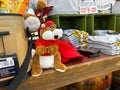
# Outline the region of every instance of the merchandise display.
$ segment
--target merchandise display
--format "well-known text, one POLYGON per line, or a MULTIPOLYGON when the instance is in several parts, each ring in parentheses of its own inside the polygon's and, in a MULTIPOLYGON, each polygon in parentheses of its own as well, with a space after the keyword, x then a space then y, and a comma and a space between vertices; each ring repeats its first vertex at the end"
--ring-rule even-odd
POLYGON ((120 45, 118 44, 120 41, 120 35, 107 35, 105 36, 89 36, 88 38, 88 42, 87 40, 88 44, 88 49, 96 49, 101 51, 102 53, 110 55, 116 55, 120 54, 120 45))
POLYGON ((80 31, 75 29, 67 29, 69 30, 64 30, 64 34, 66 34, 69 40, 75 45, 77 49, 80 48, 78 49, 83 48, 87 48, 87 39, 89 35, 88 33, 84 31, 80 31))
POLYGON ((117 90, 117 88, 113 88, 113 84, 119 81, 117 77, 120 77, 120 17, 119 11, 115 10, 119 8, 120 0, 59 0, 0 0, 0 90, 5 90, 1 88, 9 90, 62 90, 72 90, 77 89, 84 90, 107 90, 117 90), (112 75, 113 77, 114 80, 112 80, 112 75))

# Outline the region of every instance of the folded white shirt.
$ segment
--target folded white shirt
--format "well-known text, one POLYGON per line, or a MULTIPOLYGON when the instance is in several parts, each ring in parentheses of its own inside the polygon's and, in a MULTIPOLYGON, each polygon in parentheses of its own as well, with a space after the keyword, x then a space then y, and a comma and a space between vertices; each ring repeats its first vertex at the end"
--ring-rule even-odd
POLYGON ((116 46, 115 44, 108 45, 110 44, 97 43, 88 43, 88 46, 91 47, 104 49, 113 50, 120 50, 120 46, 116 46))
POLYGON ((102 53, 109 55, 116 55, 120 54, 120 50, 113 50, 102 48, 98 47, 98 48, 92 46, 92 47, 88 45, 87 49, 88 47, 88 50, 91 49, 89 50, 94 49, 100 50, 102 53))
POLYGON ((97 42, 101 43, 112 44, 118 41, 119 39, 120 41, 120 35, 107 35, 105 36, 89 36, 87 41, 90 42, 90 41, 93 42, 97 42))

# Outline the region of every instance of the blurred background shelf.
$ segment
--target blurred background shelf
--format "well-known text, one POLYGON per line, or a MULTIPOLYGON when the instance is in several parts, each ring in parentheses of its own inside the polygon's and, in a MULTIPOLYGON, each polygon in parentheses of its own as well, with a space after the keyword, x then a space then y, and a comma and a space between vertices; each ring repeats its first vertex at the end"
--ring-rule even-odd
POLYGON ((70 29, 76 29, 86 31, 91 35, 94 35, 94 30, 110 30, 118 32, 120 32, 120 15, 118 14, 96 14, 88 15, 72 14, 56 14, 58 15, 53 15, 48 17, 49 20, 53 20, 56 24, 57 26, 62 28, 63 30, 70 29))

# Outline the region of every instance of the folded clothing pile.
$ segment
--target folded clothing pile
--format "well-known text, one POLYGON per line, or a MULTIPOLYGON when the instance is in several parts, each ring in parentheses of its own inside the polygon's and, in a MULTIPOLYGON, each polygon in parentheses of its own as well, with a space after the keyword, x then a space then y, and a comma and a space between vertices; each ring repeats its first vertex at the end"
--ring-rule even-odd
POLYGON ((87 46, 87 39, 89 35, 87 32, 78 30, 76 29, 66 29, 68 30, 64 30, 63 34, 64 32, 64 35, 67 35, 67 37, 72 44, 78 49, 79 48, 86 48, 87 46))
POLYGON ((120 54, 120 35, 107 35, 103 36, 89 36, 87 41, 88 43, 88 47, 89 51, 91 49, 96 49, 101 51, 102 53, 110 55, 115 55, 120 54))

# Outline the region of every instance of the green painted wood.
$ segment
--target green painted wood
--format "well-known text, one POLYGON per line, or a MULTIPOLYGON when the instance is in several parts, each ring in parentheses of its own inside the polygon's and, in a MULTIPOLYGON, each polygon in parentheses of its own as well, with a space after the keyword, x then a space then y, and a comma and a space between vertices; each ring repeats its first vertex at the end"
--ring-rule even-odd
POLYGON ((87 31, 90 35, 94 35, 94 31, 93 33, 94 27, 94 16, 92 15, 87 15, 87 31))
POLYGON ((57 14, 59 15, 55 15, 48 17, 48 19, 53 20, 56 24, 56 25, 60 27, 64 30, 69 29, 75 29, 87 31, 90 35, 94 35, 94 30, 108 30, 119 31, 120 33, 120 24, 119 26, 120 19, 120 15, 112 14, 96 14, 88 15, 72 14, 57 14))
POLYGON ((116 17, 116 31, 120 33, 120 14, 117 14, 116 17))
POLYGON ((82 30, 86 31, 86 15, 74 14, 62 14, 58 15, 54 15, 47 18, 53 20, 56 24, 56 25, 60 27, 64 30, 69 29, 75 29, 82 30))
POLYGON ((94 25, 95 23, 94 28, 95 30, 99 29, 106 30, 115 30, 115 15, 108 14, 110 15, 94 15, 94 25))

